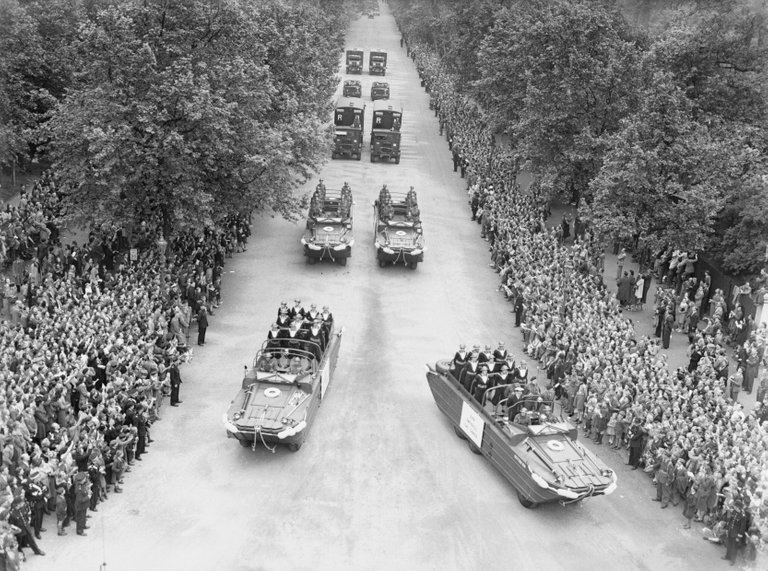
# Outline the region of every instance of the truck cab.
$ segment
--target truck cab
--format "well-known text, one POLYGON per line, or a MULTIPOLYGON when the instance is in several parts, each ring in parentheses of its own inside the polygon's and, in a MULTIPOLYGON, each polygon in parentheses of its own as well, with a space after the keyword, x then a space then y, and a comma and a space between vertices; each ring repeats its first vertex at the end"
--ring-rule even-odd
POLYGON ((337 100, 334 112, 334 147, 332 153, 332 158, 347 157, 357 160, 361 160, 365 115, 365 106, 359 98, 343 97, 337 100))
POLYGON ((386 72, 387 62, 387 52, 378 50, 369 52, 369 71, 370 75, 379 75, 384 76, 386 72))
POLYGON ((346 50, 346 72, 349 74, 362 74, 363 68, 364 54, 363 50, 356 49, 346 50))
POLYGON ((402 123, 402 106, 396 102, 379 100, 374 102, 373 121, 371 136, 371 163, 380 160, 393 161, 399 165, 401 153, 401 135, 400 131, 402 123))

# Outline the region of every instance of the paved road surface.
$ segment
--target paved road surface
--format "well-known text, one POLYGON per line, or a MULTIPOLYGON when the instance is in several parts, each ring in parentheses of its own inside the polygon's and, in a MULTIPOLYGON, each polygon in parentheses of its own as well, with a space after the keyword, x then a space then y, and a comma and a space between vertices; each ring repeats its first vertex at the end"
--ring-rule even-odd
MULTIPOLYGON (((56 537, 50 518, 42 544, 47 557, 30 555, 26 570, 97 570, 104 561, 108 570, 395 569, 413 570, 526 569, 720 569, 720 550, 701 540, 697 530, 683 531, 678 509, 661 510, 647 499, 654 493, 646 475, 628 471, 619 456, 600 446, 598 452, 620 473, 617 493, 564 508, 555 504, 528 511, 518 503, 513 489, 485 460, 471 453, 433 403, 424 375, 424 364, 451 355, 459 343, 506 341, 520 355, 519 332, 513 328, 508 306, 496 291, 497 276, 488 266, 487 246, 469 219, 464 183, 452 170, 450 157, 411 61, 406 58, 392 17, 385 8, 376 20, 362 19, 353 24, 347 45, 387 49, 390 57, 388 76, 393 95, 405 103, 402 164, 370 164, 367 144, 361 161, 331 161, 321 174, 330 188, 349 181, 354 191, 356 246, 348 266, 306 265, 298 242, 304 226, 269 218, 257 219, 248 251, 227 262, 223 305, 212 318, 206 345, 183 370, 182 407, 163 409, 163 421, 154 426, 151 452, 126 477, 125 493, 113 496, 92 516, 88 537, 56 537), (307 442, 299 452, 244 449, 226 438, 220 418, 239 387, 243 367, 261 343, 280 301, 295 298, 331 305, 337 323, 346 327, 337 372, 307 442), (383 182, 396 192, 414 185, 418 192, 428 248, 424 262, 414 271, 401 267, 377 268, 372 245, 372 202, 383 182)), ((372 77, 363 75, 363 94, 368 93, 372 77)))

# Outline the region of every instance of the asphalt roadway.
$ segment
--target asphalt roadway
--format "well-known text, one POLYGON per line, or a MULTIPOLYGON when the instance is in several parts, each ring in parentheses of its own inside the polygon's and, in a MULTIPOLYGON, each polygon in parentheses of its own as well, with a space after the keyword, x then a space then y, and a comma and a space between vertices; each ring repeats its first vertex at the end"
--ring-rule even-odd
MULTIPOLYGON (((379 18, 356 20, 348 35, 348 47, 382 48, 390 54, 387 77, 393 96, 404 103, 402 164, 370 164, 367 142, 362 161, 330 160, 320 174, 330 189, 348 181, 354 190, 356 242, 348 265, 306 264, 299 241, 304 226, 265 216, 255 219, 248 250, 227 261, 222 305, 211 319, 206 344, 182 370, 181 407, 162 409, 163 420, 153 425, 151 451, 126 476, 123 494, 113 495, 92 514, 87 537, 57 537, 50 515, 41 545, 47 556, 29 555, 24 569, 68 571, 183 570, 466 570, 485 569, 588 570, 599 569, 696 570, 725 568, 722 549, 701 540, 700 527, 685 531, 679 508, 660 511, 647 475, 624 466, 626 457, 599 445, 595 451, 618 471, 619 485, 616 493, 570 506, 546 505, 530 511, 519 504, 513 487, 480 456, 473 455, 434 404, 425 377, 425 364, 453 355, 459 343, 495 343, 502 339, 520 357, 520 337, 503 296, 495 290, 499 279, 489 266, 487 246, 469 217, 465 181, 452 171, 451 157, 413 65, 399 45, 399 33, 385 5, 379 18), (329 306, 344 331, 338 368, 307 440, 299 452, 245 449, 226 437, 221 419, 282 301, 296 298, 329 306), (427 247, 424 262, 415 270, 398 267, 379 268, 374 257, 372 202, 384 182, 394 191, 418 190, 427 247)), ((374 78, 362 75, 364 95, 374 78)))

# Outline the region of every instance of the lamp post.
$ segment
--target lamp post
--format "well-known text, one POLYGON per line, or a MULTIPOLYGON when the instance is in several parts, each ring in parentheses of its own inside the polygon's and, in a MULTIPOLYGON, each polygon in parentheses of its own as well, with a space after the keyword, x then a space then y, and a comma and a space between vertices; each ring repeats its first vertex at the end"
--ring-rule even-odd
POLYGON ((156 243, 160 257, 160 266, 161 288, 161 293, 165 298, 166 292, 166 251, 168 244, 162 232, 161 233, 156 243))

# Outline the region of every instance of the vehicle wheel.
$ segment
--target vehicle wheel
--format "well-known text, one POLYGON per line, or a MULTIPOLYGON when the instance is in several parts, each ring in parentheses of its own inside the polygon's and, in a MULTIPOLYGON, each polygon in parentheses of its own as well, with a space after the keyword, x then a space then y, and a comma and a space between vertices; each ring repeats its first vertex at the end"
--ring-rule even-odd
POLYGON ((379 267, 385 267, 386 263, 386 261, 382 259, 379 259, 379 267))
POLYGON ((408 265, 409 268, 414 270, 417 268, 418 262, 414 261, 412 263, 411 261, 408 265))
POLYGON ((347 264, 347 259, 346 257, 343 257, 339 258, 339 264, 342 266, 346 266, 347 264))
POLYGON ((296 452, 301 448, 302 444, 300 443, 292 443, 288 444, 288 449, 292 452, 296 452))
POLYGON ((371 155, 370 160, 371 163, 374 163, 375 162, 375 158, 374 155, 371 155))
POLYGON ((332 152, 332 159, 336 159, 337 158, 337 154, 334 152, 332 152))
POLYGON ((467 438, 460 428, 458 426, 454 425, 453 427, 454 431, 459 438, 463 440, 466 440, 467 438))
POLYGON ((308 264, 310 265, 314 265, 317 261, 317 259, 311 256, 308 256, 307 259, 308 264))
POLYGON ((358 153, 356 156, 356 160, 360 161, 361 159, 361 153, 358 153))
POLYGON ((481 449, 472 441, 468 439, 467 438, 467 442, 470 449, 473 453, 480 455, 482 454, 481 449))
POLYGON ((243 440, 238 440, 239 444, 243 447, 249 448, 251 447, 251 443, 247 441, 243 440))
POLYGON ((537 503, 525 497, 522 493, 518 491, 517 496, 520 503, 527 509, 535 509, 538 505, 537 503))
POLYGON ((395 157, 395 164, 399 164, 400 162, 400 157, 398 156, 399 157, 395 157))
POLYGON ((450 369, 451 362, 445 358, 441 360, 437 361, 435 367, 436 371, 442 374, 448 374, 450 369))

